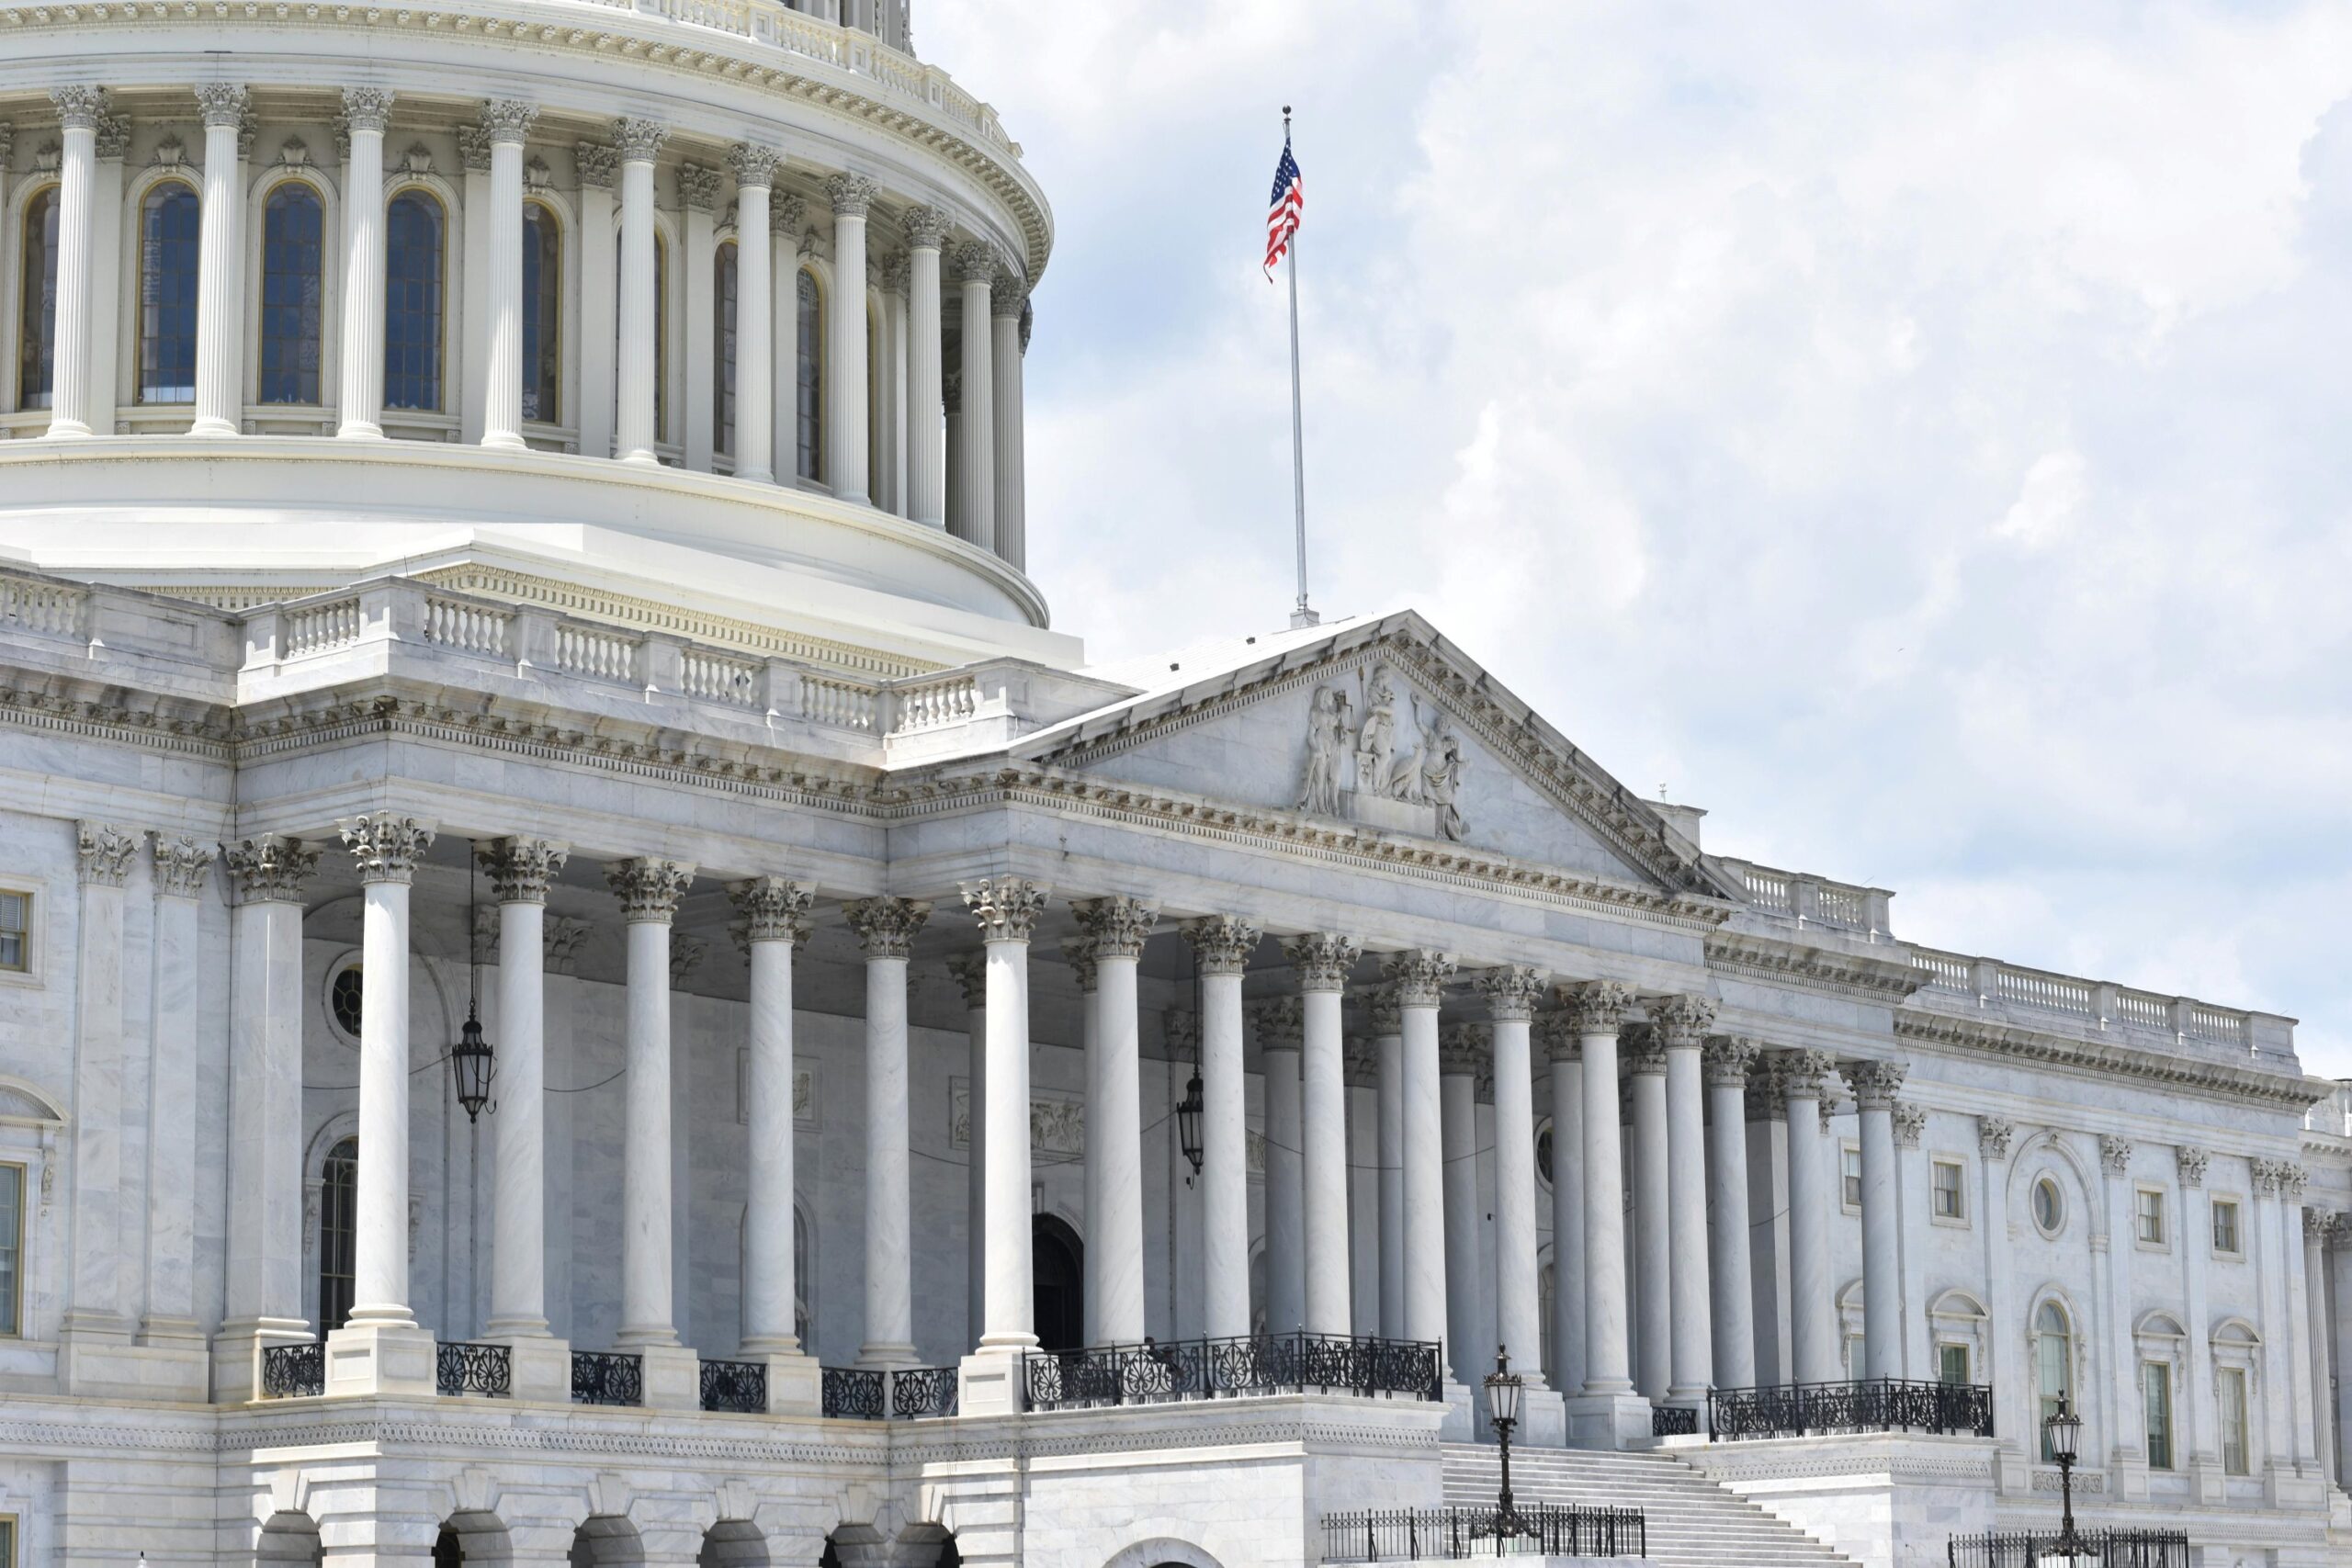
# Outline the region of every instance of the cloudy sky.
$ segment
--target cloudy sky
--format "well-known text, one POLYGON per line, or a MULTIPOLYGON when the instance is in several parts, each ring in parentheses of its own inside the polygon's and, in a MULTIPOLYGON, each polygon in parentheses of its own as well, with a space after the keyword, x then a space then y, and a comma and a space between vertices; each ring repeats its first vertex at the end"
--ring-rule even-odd
POLYGON ((1634 789, 1707 807, 1710 848, 1896 890, 1895 931, 1921 942, 2295 1016, 2307 1067, 2352 1077, 2352 4, 2013 4, 2005 0, 1772 6, 1557 0, 919 0, 918 47, 999 107, 1055 204, 1059 230, 1027 365, 1031 560, 1065 627, 1103 657, 1283 623, 1292 588, 1284 299, 1256 265, 1283 103, 1295 103, 1309 212, 1301 249, 1314 598, 1327 614, 1418 607, 1634 789))

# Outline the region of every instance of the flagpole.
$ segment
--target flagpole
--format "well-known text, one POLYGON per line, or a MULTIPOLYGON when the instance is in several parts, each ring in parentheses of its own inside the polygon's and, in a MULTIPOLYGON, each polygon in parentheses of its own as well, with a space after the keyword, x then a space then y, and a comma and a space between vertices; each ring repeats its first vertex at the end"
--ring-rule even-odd
MULTIPOLYGON (((1317 626, 1320 619, 1309 606, 1303 463, 1303 440, 1297 291, 1297 237, 1294 231, 1288 243, 1291 362, 1293 390, 1294 468, 1297 595, 1290 624, 1294 629, 1317 626)), ((1286 152, 1291 146, 1291 106, 1283 107, 1286 152)))

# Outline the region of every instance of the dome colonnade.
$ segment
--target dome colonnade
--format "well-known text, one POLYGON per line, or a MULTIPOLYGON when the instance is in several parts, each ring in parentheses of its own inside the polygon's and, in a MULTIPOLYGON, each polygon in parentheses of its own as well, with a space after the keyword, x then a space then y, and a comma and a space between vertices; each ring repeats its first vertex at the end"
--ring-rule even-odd
MULTIPOLYGON (((1028 288, 1046 246, 1042 203, 1024 201, 1026 175, 984 139, 959 144, 965 164, 989 153, 986 183, 921 147, 864 157, 797 125, 807 109, 774 91, 773 119, 746 116, 719 130, 710 111, 561 85, 456 96, 451 73, 326 64, 288 83, 284 61, 256 61, 247 83, 236 51, 222 79, 161 85, 100 70, 101 81, 0 82, 0 435, 78 441, 111 435, 301 435, 424 441, 601 456, 818 492, 949 532, 1019 568, 1023 561, 1021 363, 1028 334, 1028 288)), ((855 59, 872 65, 891 52, 867 44, 855 59)))

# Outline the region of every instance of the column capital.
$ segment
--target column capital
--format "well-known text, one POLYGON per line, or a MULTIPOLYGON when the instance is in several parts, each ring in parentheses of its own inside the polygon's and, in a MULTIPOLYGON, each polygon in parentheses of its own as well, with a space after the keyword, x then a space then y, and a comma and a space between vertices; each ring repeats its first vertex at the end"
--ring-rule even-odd
POLYGON ((857 938, 866 959, 908 959, 914 939, 928 919, 933 907, 926 901, 884 897, 858 900, 844 906, 843 914, 847 923, 857 938))
POLYGON ((605 866, 606 882, 622 905, 626 923, 651 922, 670 923, 681 898, 694 880, 695 866, 656 857, 639 857, 611 863, 605 866))
POLYGON ((1233 915, 1214 915, 1185 921, 1181 928, 1183 938, 1193 948, 1203 976, 1241 975, 1262 933, 1258 926, 1233 915))
POLYGON ((2298 1161, 2281 1162, 2279 1173, 2280 1190, 2283 1197, 2298 1201, 2307 1187, 2310 1178, 2310 1170, 2298 1161))
POLYGON ((1248 1011, 1260 1050, 1298 1050, 1303 1046, 1304 1010, 1299 998, 1286 996, 1270 998, 1252 1005, 1248 1011))
POLYGON ((835 217, 865 217, 880 190, 878 184, 870 177, 854 173, 842 173, 827 179, 825 188, 835 217))
POLYGON ((671 985, 674 988, 683 987, 707 955, 709 944, 707 939, 695 934, 673 930, 671 940, 668 964, 671 985))
POLYGON ((1409 949, 1391 954, 1382 964, 1382 973, 1394 990, 1400 1008, 1437 1008, 1443 981, 1453 973, 1457 964, 1452 953, 1431 949, 1409 949))
POLYGON ((1716 1009, 1713 1001, 1700 996, 1684 994, 1666 997, 1653 1001, 1646 1007, 1651 1021, 1668 1049, 1699 1049, 1715 1020, 1716 1009))
POLYGON ((968 240, 957 244, 953 254, 953 265, 959 281, 968 286, 977 283, 984 285, 991 283, 999 265, 996 251, 983 241, 968 240))
POLYGON ((1917 1148, 1922 1142, 1927 1118, 1926 1110, 1915 1102, 1899 1100, 1891 1108, 1894 1143, 1898 1148, 1917 1148))
POLYGON ((1491 1054, 1491 1034, 1487 1025, 1464 1022, 1444 1026, 1439 1034, 1439 1062, 1441 1076, 1476 1077, 1487 1066, 1491 1054))
POLYGON ((141 837, 112 824, 83 819, 77 825, 78 881, 85 886, 120 887, 125 884, 131 862, 141 842, 141 837))
POLYGON ((808 199, 797 192, 779 192, 772 198, 770 219, 772 235, 797 241, 808 214, 808 199))
POLYGON ((521 100, 500 99, 484 101, 480 123, 491 144, 521 146, 525 141, 540 111, 536 105, 521 100))
POLYGON ((475 845, 476 863, 492 878, 496 903, 545 904, 548 886, 568 861, 570 846, 548 840, 510 837, 475 845))
POLYGON ((1400 1036, 1402 1028, 1402 1007, 1395 984, 1384 981, 1370 992, 1367 1002, 1368 1021, 1371 1032, 1375 1039, 1400 1036))
POLYGON ((158 897, 197 898, 206 890, 217 854, 215 847, 202 845, 186 834, 167 840, 160 832, 153 836, 155 892, 158 897))
POLYGON ((1823 1093, 1826 1081, 1836 1070, 1836 1062, 1828 1053, 1811 1049, 1795 1049, 1776 1053, 1773 1060, 1786 1098, 1792 1100, 1811 1099, 1826 1102, 1829 1098, 1823 1093))
POLYGON ((1787 1121, 1788 1109, 1784 1071, 1776 1053, 1764 1048, 1751 1069, 1747 1083, 1744 1111, 1748 1122, 1787 1121))
POLYGON ((727 155, 728 164, 740 187, 773 186, 776 172, 784 161, 784 155, 776 150, 757 143, 742 142, 730 147, 727 155))
POLYGON ((1007 875, 960 884, 959 891, 978 923, 984 942, 1029 942, 1036 919, 1048 903, 1051 890, 1046 885, 1030 879, 1007 875))
POLYGON ((1355 939, 1334 932, 1308 932, 1284 940, 1281 948, 1297 973, 1302 991, 1313 992, 1343 991, 1350 973, 1361 956, 1361 945, 1355 939))
POLYGON ((2099 1139, 2101 1164, 2109 1175, 2119 1177, 2128 1176, 2135 1150, 2133 1142, 2129 1137, 2111 1134, 2101 1135, 2099 1139))
POLYGON ((104 89, 89 84, 69 84, 51 87, 50 96, 59 114, 62 129, 96 130, 106 107, 104 89))
POLYGON ((708 212, 715 211, 722 183, 718 170, 707 166, 689 163, 681 165, 677 172, 677 180, 682 204, 691 210, 708 212))
POLYGON ((1487 999, 1491 1018, 1497 1021, 1531 1020, 1535 1007, 1546 992, 1548 977, 1543 970, 1530 965, 1504 965, 1481 971, 1473 982, 1487 999))
POLYGON ((1201 1041, 1200 1021, 1197 1013, 1186 1009, 1170 1009, 1162 1016, 1163 1038, 1171 1060, 1197 1064, 1201 1041))
POLYGON ((343 92, 343 121, 351 132, 370 131, 380 134, 388 130, 394 95, 390 89, 371 86, 346 86, 343 92))
POLYGON ((1710 1087, 1745 1089, 1751 1070, 1761 1053, 1760 1043, 1745 1037, 1714 1036, 1707 1040, 1702 1048, 1702 1068, 1705 1081, 1710 1087))
POLYGON ((886 292, 903 295, 910 284, 911 262, 909 253, 902 249, 877 254, 880 285, 886 292))
POLYGON ((1376 1042, 1358 1036, 1344 1043, 1342 1056, 1343 1083, 1349 1087, 1369 1087, 1376 1085, 1378 1075, 1378 1054, 1376 1042))
POLYGON ((2285 1166, 2282 1162, 2256 1156, 2249 1159, 2249 1172, 2252 1183, 2258 1195, 2275 1196, 2280 1189, 2285 1166))
POLYGON ((2014 1123, 2007 1118, 1986 1115, 1978 1117, 1978 1132, 1980 1156, 1988 1161, 2005 1160, 2008 1157, 2015 1134, 2014 1123))
MULTIPOLYGON (((128 152, 132 126, 130 116, 109 112, 101 116, 96 140, 96 154, 100 161, 120 161, 128 152)), ((0 158, 6 158, 6 148, 0 148, 0 158)))
POLYGON ((1061 951, 1076 979, 1081 994, 1091 996, 1098 988, 1097 952, 1093 943, 1083 939, 1069 939, 1061 943, 1061 951))
POLYGON ((1138 898, 1119 896, 1072 901, 1071 908, 1093 961, 1107 957, 1138 958, 1159 918, 1157 908, 1138 898))
POLYGON ((797 947, 805 944, 809 933, 806 917, 813 900, 812 888, 781 876, 764 875, 729 883, 726 890, 736 914, 734 928, 739 944, 747 951, 752 942, 789 941, 797 947))
POLYGON ((2185 1188, 2199 1188, 2202 1186, 2210 1159, 2209 1151, 2198 1146, 2183 1145, 2176 1149, 2177 1172, 2180 1184, 2185 1188))
POLYGON ((986 964, 984 953, 966 953, 953 955, 947 960, 947 967, 951 976, 958 986, 967 1010, 978 1010, 986 1004, 986 964))
POLYGON ((1562 1005, 1578 1032, 1585 1034, 1614 1033, 1620 1030, 1632 999, 1631 988, 1621 982, 1604 979, 1559 984, 1555 988, 1562 1005))
POLYGON ((469 174, 489 174, 492 162, 490 135, 483 127, 460 125, 454 130, 461 165, 469 174))
POLYGON ((621 117, 613 120, 611 131, 612 140, 622 163, 650 163, 656 160, 669 135, 669 127, 660 122, 641 118, 621 117))
POLYGON ((2329 1211, 2309 1207, 2301 1209, 2302 1226, 2307 1245, 2324 1247, 2332 1237, 2339 1216, 2329 1211))
POLYGON ((593 929, 587 920, 560 916, 548 916, 543 921, 542 942, 547 974, 570 976, 575 973, 578 952, 593 929))
POLYGON ((1622 1062, 1625 1074, 1630 1077, 1663 1077, 1667 1071, 1667 1042, 1663 1032, 1654 1025, 1624 1027, 1620 1032, 1622 1062))
POLYGON ((241 129, 246 113, 249 94, 243 85, 212 81, 197 85, 193 89, 199 109, 202 123, 208 129, 241 129))
POLYGON ((386 883, 409 884, 416 863, 436 837, 433 824, 389 810, 339 820, 338 832, 350 852, 363 884, 386 883))
POLYGON ((1567 1010, 1555 1010, 1541 1015, 1536 1026, 1549 1060, 1555 1062, 1580 1062, 1582 1058, 1582 1036, 1576 1017, 1567 1010))
POLYGON ((610 189, 614 185, 619 163, 619 150, 611 144, 584 141, 576 141, 574 151, 576 170, 582 188, 610 189))
POLYGON ((11 122, 0 119, 0 161, 7 160, 13 150, 14 127, 11 122))
POLYGON ((944 243, 949 226, 948 217, 942 209, 928 206, 919 206, 909 209, 904 220, 905 243, 912 249, 939 251, 944 243))
POLYGON ((1859 1108, 1870 1111, 1891 1110, 1899 1093, 1907 1070, 1905 1064, 1878 1059, 1859 1059, 1839 1064, 1838 1071, 1855 1096, 1859 1108))
POLYGON ((990 281, 991 315, 996 317, 1019 319, 1027 300, 1029 287, 1026 279, 1021 273, 1008 265, 1000 265, 990 281))
POLYGON ((264 835, 241 840, 237 845, 222 845, 223 856, 242 903, 280 902, 301 906, 306 886, 320 863, 322 851, 293 837, 264 835))

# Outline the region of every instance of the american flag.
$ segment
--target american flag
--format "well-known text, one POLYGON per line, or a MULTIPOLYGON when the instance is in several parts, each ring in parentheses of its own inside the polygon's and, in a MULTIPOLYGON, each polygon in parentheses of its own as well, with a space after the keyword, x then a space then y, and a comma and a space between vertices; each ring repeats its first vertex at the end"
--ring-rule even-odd
POLYGON ((1303 215, 1303 189, 1299 167, 1295 160, 1287 136, 1275 171, 1268 220, 1267 247, 1263 266, 1270 282, 1272 268, 1286 253, 1303 215))

